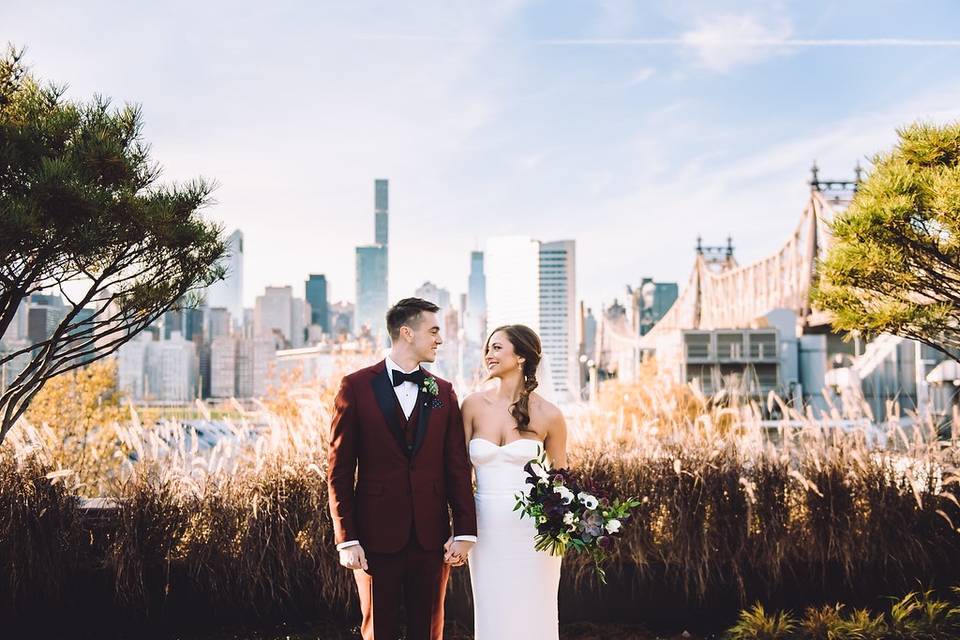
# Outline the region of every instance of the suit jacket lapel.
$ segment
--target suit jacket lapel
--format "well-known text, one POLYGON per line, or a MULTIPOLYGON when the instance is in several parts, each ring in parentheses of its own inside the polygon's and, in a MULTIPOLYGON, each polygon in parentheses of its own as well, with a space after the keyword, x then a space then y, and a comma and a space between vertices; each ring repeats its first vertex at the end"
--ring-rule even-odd
POLYGON ((388 427, 401 450, 406 455, 405 437, 397 413, 396 404, 396 397, 389 376, 389 370, 384 366, 383 370, 374 376, 371 383, 377 403, 388 427))
MULTIPOLYGON (((418 390, 417 400, 419 407, 419 412, 414 442, 413 455, 416 455, 424 439, 426 433, 430 415, 432 409, 430 401, 432 397, 429 393, 425 392, 422 386, 418 390)), ((430 376, 428 372, 424 371, 425 376, 430 376)))

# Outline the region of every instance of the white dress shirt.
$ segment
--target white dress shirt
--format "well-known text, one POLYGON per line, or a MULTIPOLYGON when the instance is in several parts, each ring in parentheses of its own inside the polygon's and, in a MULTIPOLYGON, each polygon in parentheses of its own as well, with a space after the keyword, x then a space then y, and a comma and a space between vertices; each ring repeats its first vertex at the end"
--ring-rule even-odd
MULTIPOLYGON (((418 387, 414 382, 407 380, 398 385, 392 387, 405 416, 409 419, 415 407, 419 391, 418 387)), ((419 366, 411 371, 405 371, 387 355, 385 362, 388 375, 392 384, 394 370, 407 374, 412 373, 420 368, 419 366)))
MULTIPOLYGON (((413 382, 409 381, 405 381, 398 385, 393 387, 394 392, 403 411, 405 416, 409 419, 416 404, 419 392, 418 386, 413 382)), ((392 385, 393 377, 392 371, 395 370, 408 374, 419 369, 419 365, 410 371, 406 371, 401 367, 388 355, 385 359, 387 373, 392 385)), ((338 550, 360 544, 358 540, 350 540, 337 545, 338 550)), ((454 540, 461 540, 473 542, 477 542, 477 537, 469 535, 454 536, 454 540)))

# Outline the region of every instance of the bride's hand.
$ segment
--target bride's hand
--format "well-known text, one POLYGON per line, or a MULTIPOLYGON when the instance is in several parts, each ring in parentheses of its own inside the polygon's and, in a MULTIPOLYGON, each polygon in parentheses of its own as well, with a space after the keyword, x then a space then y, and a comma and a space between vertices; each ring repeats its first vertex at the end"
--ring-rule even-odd
POLYGON ((444 546, 446 550, 444 561, 454 567, 458 567, 466 564, 469 552, 473 546, 473 542, 464 540, 454 541, 451 539, 444 546))

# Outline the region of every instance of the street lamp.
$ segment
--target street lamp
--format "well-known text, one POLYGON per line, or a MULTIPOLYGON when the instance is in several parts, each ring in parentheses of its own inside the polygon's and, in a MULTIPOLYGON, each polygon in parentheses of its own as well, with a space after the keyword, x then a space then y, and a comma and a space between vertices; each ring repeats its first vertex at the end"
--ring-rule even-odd
POLYGON ((597 365, 593 359, 587 359, 586 364, 588 371, 588 399, 590 403, 596 401, 598 393, 597 365))

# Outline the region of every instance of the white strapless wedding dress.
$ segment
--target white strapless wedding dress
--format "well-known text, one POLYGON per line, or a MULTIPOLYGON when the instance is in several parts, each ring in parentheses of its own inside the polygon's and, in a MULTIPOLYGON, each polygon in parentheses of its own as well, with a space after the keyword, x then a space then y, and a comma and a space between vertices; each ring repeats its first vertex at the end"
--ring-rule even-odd
POLYGON ((474 602, 475 640, 558 640, 558 589, 562 558, 534 550, 536 529, 530 517, 520 518, 520 511, 514 511, 517 491, 527 491, 525 463, 539 456, 543 446, 539 440, 521 439, 499 446, 485 439, 473 438, 469 444, 470 459, 476 471, 477 491, 475 496, 479 539, 468 556, 474 602))

